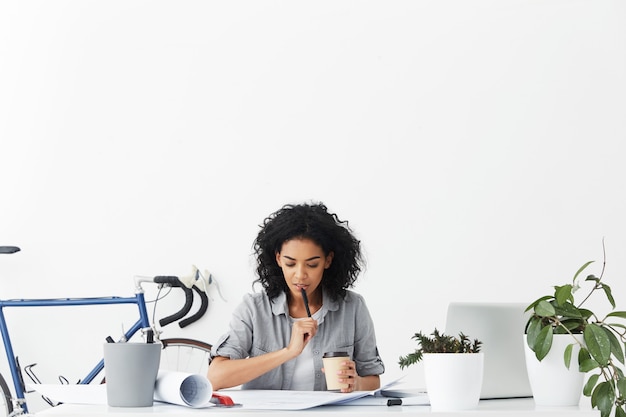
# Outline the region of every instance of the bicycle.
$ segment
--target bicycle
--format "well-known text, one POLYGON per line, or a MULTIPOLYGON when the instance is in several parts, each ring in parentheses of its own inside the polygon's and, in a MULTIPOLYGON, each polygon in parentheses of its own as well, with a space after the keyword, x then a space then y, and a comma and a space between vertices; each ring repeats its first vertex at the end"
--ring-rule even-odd
MULTIPOLYGON (((205 290, 197 285, 199 281, 207 285, 212 282, 211 276, 206 282, 195 266, 192 273, 189 277, 180 278, 175 276, 135 276, 135 293, 133 297, 120 297, 116 296, 81 298, 24 299, 0 299, 0 328, 13 384, 13 393, 2 374, 0 374, 0 410, 10 417, 29 414, 26 394, 33 391, 27 391, 18 358, 14 352, 4 313, 4 307, 48 307, 133 304, 137 306, 139 317, 117 342, 126 342, 140 332, 147 341, 162 343, 161 368, 206 375, 210 359, 211 344, 189 338, 160 338, 161 331, 149 317, 142 283, 157 283, 160 292, 162 288, 181 288, 185 294, 185 303, 179 311, 161 319, 158 324, 162 327, 177 321, 180 327, 185 327, 201 318, 208 308, 208 297, 205 290), (194 302, 194 293, 198 295, 201 301, 201 307, 191 316, 183 318, 190 312, 194 302)), ((94 382, 104 368, 104 362, 102 358, 77 384, 88 384, 94 382)), ((41 383, 33 370, 33 365, 24 366, 24 372, 35 384, 41 383)), ((20 251, 19 246, 0 246, 0 254, 12 254, 20 251)), ((58 405, 51 400, 42 396, 45 401, 52 406, 58 405)), ((110 335, 105 340, 110 343, 116 342, 110 335)), ((156 302, 164 297, 157 296, 154 302, 156 311, 156 302)), ((62 383, 68 383, 66 379, 62 383)))

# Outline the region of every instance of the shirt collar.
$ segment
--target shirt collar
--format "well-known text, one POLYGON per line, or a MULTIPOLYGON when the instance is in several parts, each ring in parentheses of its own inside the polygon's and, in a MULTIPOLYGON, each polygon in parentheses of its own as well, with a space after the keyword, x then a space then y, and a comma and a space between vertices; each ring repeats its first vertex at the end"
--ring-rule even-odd
MULTIPOLYGON (((288 316, 287 296, 286 292, 281 292, 271 303, 272 313, 277 316, 283 314, 288 316)), ((339 302, 332 300, 325 289, 321 289, 323 290, 323 304, 322 308, 324 317, 326 311, 335 311, 339 309, 339 302)))

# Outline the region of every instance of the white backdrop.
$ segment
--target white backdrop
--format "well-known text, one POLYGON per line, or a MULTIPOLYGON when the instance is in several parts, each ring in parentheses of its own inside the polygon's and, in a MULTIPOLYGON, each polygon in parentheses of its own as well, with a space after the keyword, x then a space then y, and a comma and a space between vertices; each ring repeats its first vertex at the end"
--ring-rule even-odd
MULTIPOLYGON (((0 2, 0 245, 20 245, 22 253, 0 258, 0 296, 4 298, 131 294, 134 274, 185 274, 193 264, 212 270, 228 302, 211 290, 213 300, 205 320, 186 329, 167 328, 165 332, 214 341, 224 331, 231 312, 254 280, 252 242, 264 217, 287 202, 322 201, 352 225, 366 250, 368 267, 354 289, 365 295, 377 328, 380 352, 387 365, 386 381, 407 373, 419 385, 422 377, 419 365, 401 373, 396 359, 414 349, 413 333, 444 326, 448 301, 532 301, 556 284, 567 282, 582 262, 602 259, 601 240, 606 239, 608 261, 606 278, 623 309, 626 290, 626 200, 624 195, 626 120, 626 2, 602 0, 284 1, 36 1, 0 2)), ((78 343, 93 337, 99 343, 106 334, 101 322, 120 327, 113 313, 90 309, 54 311, 7 311, 23 363, 38 362, 43 379, 60 372, 51 369, 69 351, 72 361, 61 370, 71 380, 80 378, 85 364, 101 353, 95 347, 76 349, 78 343), (73 335, 68 325, 88 326, 73 335)))

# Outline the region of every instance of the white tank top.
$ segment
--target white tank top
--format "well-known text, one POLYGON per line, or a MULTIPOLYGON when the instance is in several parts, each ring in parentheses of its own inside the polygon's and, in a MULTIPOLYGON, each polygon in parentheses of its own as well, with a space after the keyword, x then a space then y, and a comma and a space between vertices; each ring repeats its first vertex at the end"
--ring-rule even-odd
MULTIPOLYGON (((312 391, 314 388, 314 380, 315 376, 314 361, 312 350, 311 343, 308 343, 300 355, 293 360, 297 361, 295 363, 294 379, 291 381, 290 390, 305 391, 312 391)), ((312 318, 320 322, 322 308, 312 315, 312 318)), ((290 317, 291 322, 296 321, 301 319, 290 317)))

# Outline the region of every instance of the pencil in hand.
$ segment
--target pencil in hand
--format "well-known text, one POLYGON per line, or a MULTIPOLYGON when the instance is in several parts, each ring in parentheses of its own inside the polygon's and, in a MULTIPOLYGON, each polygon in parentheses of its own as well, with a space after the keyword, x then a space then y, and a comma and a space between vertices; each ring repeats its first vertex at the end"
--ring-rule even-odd
POLYGON ((311 314, 309 306, 308 298, 306 292, 306 291, 303 287, 301 290, 302 296, 304 303, 305 307, 308 317, 311 317, 311 314))

